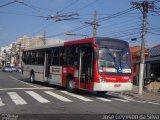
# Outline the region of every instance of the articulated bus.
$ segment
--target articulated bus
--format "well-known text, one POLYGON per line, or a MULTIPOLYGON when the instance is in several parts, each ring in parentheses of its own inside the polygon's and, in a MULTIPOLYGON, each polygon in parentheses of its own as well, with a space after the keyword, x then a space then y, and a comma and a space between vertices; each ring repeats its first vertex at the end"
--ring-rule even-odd
POLYGON ((22 58, 23 64, 23 74, 29 78, 30 78, 30 82, 38 81, 43 82, 47 82, 47 83, 66 87, 69 92, 72 92, 76 89, 80 89, 84 90, 95 91, 98 93, 103 94, 109 91, 127 91, 132 89, 133 77, 133 71, 131 55, 129 46, 128 42, 122 40, 110 38, 102 37, 97 37, 93 38, 87 38, 79 40, 74 40, 47 46, 44 46, 36 48, 24 49, 22 58))

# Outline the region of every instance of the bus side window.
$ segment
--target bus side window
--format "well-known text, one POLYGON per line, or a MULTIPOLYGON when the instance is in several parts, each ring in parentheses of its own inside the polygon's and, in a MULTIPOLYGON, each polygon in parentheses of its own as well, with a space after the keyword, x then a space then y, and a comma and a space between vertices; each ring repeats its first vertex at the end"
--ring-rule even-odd
POLYGON ((57 65, 58 67, 59 63, 59 48, 54 48, 52 54, 53 58, 52 56, 52 65, 57 65))
POLYGON ((23 52, 22 59, 25 64, 26 64, 26 60, 27 56, 26 57, 26 52, 23 52))
POLYGON ((61 47, 60 50, 60 65, 66 65, 67 61, 66 63, 66 48, 65 47, 61 47))
POLYGON ((37 65, 37 62, 36 53, 37 52, 33 51, 31 53, 31 64, 33 65, 37 65))
POLYGON ((43 65, 44 63, 44 51, 38 51, 37 53, 38 63, 39 65, 43 65))
POLYGON ((26 54, 26 64, 30 65, 31 63, 31 52, 29 50, 26 54))
POLYGON ((70 46, 68 49, 68 65, 75 66, 73 67, 78 67, 78 45, 77 47, 75 46, 70 46))

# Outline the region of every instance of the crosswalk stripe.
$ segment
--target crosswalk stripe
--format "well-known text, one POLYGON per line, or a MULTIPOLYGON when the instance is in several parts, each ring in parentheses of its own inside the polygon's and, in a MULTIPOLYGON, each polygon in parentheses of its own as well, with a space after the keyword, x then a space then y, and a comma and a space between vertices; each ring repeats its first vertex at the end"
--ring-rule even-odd
POLYGON ((0 106, 4 106, 6 104, 3 103, 1 97, 0 99, 0 106))
POLYGON ((71 100, 66 98, 62 96, 57 94, 50 91, 43 91, 46 93, 62 101, 67 102, 73 102, 71 100))
POLYGON ((104 101, 108 101, 109 102, 113 100, 111 100, 106 98, 96 97, 98 99, 104 101))
POLYGON ((111 98, 111 99, 124 102, 128 102, 130 101, 118 98, 111 98))
POLYGON ((49 103, 50 101, 44 98, 35 92, 33 91, 24 91, 27 93, 39 102, 42 103, 49 103))
POLYGON ((93 100, 86 98, 80 95, 75 95, 77 94, 70 93, 66 91, 61 91, 61 92, 70 96, 75 97, 84 101, 88 102, 89 101, 93 101, 93 100))
POLYGON ((28 103, 23 99, 20 97, 22 96, 20 96, 15 92, 7 92, 10 97, 15 104, 18 105, 23 105, 28 103))

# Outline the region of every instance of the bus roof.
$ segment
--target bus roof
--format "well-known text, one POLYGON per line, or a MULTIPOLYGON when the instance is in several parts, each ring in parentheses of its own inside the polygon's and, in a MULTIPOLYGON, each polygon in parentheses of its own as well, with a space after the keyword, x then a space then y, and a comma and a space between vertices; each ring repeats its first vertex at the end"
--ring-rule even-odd
POLYGON ((114 41, 122 41, 128 43, 126 41, 118 39, 105 37, 95 37, 95 38, 93 37, 89 38, 85 38, 77 40, 73 40, 60 42, 55 44, 50 45, 46 45, 32 48, 28 48, 23 51, 27 51, 32 50, 45 49, 55 47, 61 46, 65 46, 76 45, 84 43, 94 43, 95 41, 95 39, 99 39, 97 40, 103 39, 111 41, 113 40, 114 41))
POLYGON ((62 42, 50 45, 47 45, 35 47, 25 49, 24 51, 36 50, 40 49, 44 49, 54 47, 62 46, 66 46, 78 44, 85 43, 93 43, 94 39, 92 38, 83 38, 85 39, 74 40, 62 42))

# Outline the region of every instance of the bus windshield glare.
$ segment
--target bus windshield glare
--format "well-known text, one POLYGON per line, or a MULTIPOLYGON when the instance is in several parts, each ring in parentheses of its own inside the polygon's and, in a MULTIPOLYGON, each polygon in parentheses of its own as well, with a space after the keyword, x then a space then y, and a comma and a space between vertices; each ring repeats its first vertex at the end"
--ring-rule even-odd
POLYGON ((131 64, 129 48, 115 47, 117 48, 113 47, 109 47, 109 46, 107 47, 103 47, 99 48, 98 52, 99 52, 98 62, 99 72, 99 73, 103 74, 107 73, 118 74, 131 74, 131 64))

